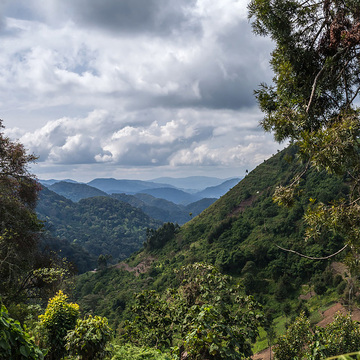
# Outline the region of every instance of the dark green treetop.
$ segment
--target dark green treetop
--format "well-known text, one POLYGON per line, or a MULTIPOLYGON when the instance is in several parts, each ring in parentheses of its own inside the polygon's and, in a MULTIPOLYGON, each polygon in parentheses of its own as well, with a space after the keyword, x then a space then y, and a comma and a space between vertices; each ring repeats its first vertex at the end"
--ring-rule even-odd
MULTIPOLYGON (((249 5, 249 15, 255 33, 266 36, 270 36, 276 45, 270 61, 274 74, 272 85, 262 84, 255 93, 261 109, 265 115, 261 123, 264 130, 273 132, 276 140, 280 142, 289 140, 299 146, 299 156, 306 162, 305 171, 312 166, 345 177, 346 181, 352 185, 349 197, 329 204, 323 204, 312 198, 305 219, 309 225, 307 233, 308 237, 316 236, 326 229, 346 236, 346 243, 354 248, 359 237, 360 213, 360 155, 359 142, 360 128, 359 109, 356 105, 359 99, 360 83, 360 4, 358 0, 252 0, 249 5)), ((302 173, 289 184, 277 188, 274 199, 281 204, 291 205, 302 173)))

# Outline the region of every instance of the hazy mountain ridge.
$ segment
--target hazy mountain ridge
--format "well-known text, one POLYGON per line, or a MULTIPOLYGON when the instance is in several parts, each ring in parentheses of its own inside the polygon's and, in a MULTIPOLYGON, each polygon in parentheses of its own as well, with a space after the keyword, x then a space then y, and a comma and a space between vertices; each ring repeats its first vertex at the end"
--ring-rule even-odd
POLYGON ((85 198, 93 197, 98 196, 107 196, 107 193, 89 185, 80 183, 63 181, 60 181, 48 186, 50 190, 75 202, 85 198))
MULTIPOLYGON (((228 191, 239 179, 231 179, 221 183, 222 179, 214 178, 207 178, 206 185, 209 181, 216 182, 221 182, 219 185, 203 189, 200 193, 200 195, 188 193, 175 187, 167 188, 162 187, 145 189, 143 188, 147 186, 153 186, 153 183, 134 180, 96 179, 90 183, 97 185, 108 190, 117 184, 119 192, 121 185, 123 190, 132 190, 141 188, 141 192, 130 194, 125 192, 108 194, 108 193, 88 184, 72 182, 49 180, 52 184, 47 187, 51 190, 73 201, 78 201, 82 199, 97 196, 110 196, 126 202, 133 206, 142 209, 149 217, 165 222, 173 222, 181 225, 190 220, 192 217, 197 215, 216 200, 216 199, 228 191)), ((192 177, 190 178, 184 178, 189 185, 189 181, 198 181, 204 177, 192 177)), ((40 180, 45 185, 47 180, 40 180)), ((163 184, 158 184, 158 186, 163 186, 163 184)))
MULTIPOLYGON (((235 178, 224 179, 215 177, 201 176, 190 176, 188 177, 178 178, 166 177, 162 177, 150 180, 153 182, 169 184, 181 190, 194 192, 198 192, 210 187, 214 187, 220 185, 228 180, 235 178)), ((242 177, 235 177, 240 181, 242 177)))
MULTIPOLYGON (((191 177, 179 178, 164 177, 148 181, 138 180, 119 179, 107 178, 100 178, 94 179, 87 183, 77 182, 71 179, 65 180, 57 180, 53 179, 47 180, 39 180, 40 183, 48 187, 61 182, 86 185, 96 188, 108 194, 117 193, 121 193, 133 195, 137 193, 148 193, 156 189, 165 189, 164 192, 168 192, 170 187, 184 192, 193 195, 193 201, 208 197, 220 197, 225 193, 233 186, 241 180, 241 177, 236 178, 224 179, 212 177, 200 176, 189 176, 191 177), (212 192, 214 195, 210 196, 208 195, 212 192)), ((160 190, 156 190, 160 198, 163 198, 160 190)), ((55 192, 58 187, 55 186, 53 188, 55 192)))
POLYGON ((233 178, 235 179, 230 179, 218 185, 214 186, 208 187, 201 191, 196 193, 196 196, 203 198, 219 198, 223 195, 227 193, 231 188, 238 184, 241 179, 239 178, 233 178))
POLYGON ((99 178, 91 181, 86 184, 88 185, 97 188, 109 194, 116 193, 122 193, 133 194, 144 191, 144 190, 157 188, 164 187, 171 187, 170 185, 164 184, 159 184, 154 182, 138 180, 131 180, 121 179, 119 180, 111 178, 99 178))
POLYGON ((112 194, 113 197, 126 202, 141 209, 147 214, 153 218, 165 222, 172 222, 181 225, 187 222, 194 216, 199 214, 214 202, 217 200, 205 198, 189 204, 187 205, 176 204, 168 200, 157 198, 149 194, 141 193, 135 195, 119 194, 112 194))

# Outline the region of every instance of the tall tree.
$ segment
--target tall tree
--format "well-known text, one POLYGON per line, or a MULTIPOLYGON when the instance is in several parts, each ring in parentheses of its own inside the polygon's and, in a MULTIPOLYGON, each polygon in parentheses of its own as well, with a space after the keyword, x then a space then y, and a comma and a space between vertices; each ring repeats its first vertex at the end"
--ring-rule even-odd
POLYGON ((36 160, 36 156, 27 154, 22 144, 12 141, 4 134, 2 122, 0 119, 0 298, 9 305, 15 301, 20 302, 23 295, 29 296, 29 292, 47 282, 51 282, 56 274, 55 270, 43 269, 39 270, 45 263, 49 266, 49 258, 44 264, 44 259, 38 251, 38 246, 39 233, 42 227, 41 223, 38 219, 34 209, 36 204, 37 196, 40 187, 35 178, 28 170, 28 165, 36 160))
MULTIPOLYGON (((271 85, 263 84, 255 93, 261 109, 265 115, 261 124, 265 130, 273 132, 276 140, 280 142, 288 140, 298 146, 301 159, 305 162, 305 171, 312 166, 344 177, 350 185, 349 198, 326 204, 322 204, 313 199, 305 218, 309 226, 307 233, 308 237, 316 237, 325 230, 341 233, 354 251, 359 246, 360 224, 360 128, 359 109, 355 104, 359 100, 360 82, 360 5, 358 0, 254 0, 249 3, 249 15, 255 33, 265 36, 270 36, 276 45, 270 61, 275 76, 271 85)), ((291 183, 278 187, 274 197, 279 203, 287 205, 292 204, 301 173, 291 183)))

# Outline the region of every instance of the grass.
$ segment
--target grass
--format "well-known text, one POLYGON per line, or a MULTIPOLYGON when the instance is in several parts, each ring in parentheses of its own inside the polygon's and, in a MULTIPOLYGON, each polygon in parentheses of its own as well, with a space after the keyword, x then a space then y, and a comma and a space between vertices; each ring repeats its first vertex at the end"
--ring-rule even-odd
MULTIPOLYGON (((266 331, 262 328, 260 328, 258 338, 255 344, 253 345, 252 349, 254 354, 259 352, 265 349, 269 346, 268 344, 268 340, 266 331)), ((284 334, 286 330, 285 326, 288 319, 284 316, 279 317, 275 318, 273 323, 276 336, 277 337, 278 337, 284 334)), ((276 338, 272 341, 275 343, 276 338)))

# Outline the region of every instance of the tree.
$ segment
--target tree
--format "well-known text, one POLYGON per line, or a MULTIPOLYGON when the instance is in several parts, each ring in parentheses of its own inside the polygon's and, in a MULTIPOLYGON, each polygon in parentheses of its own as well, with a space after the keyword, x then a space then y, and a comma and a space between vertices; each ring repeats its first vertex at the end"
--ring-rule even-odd
POLYGON ((29 164, 36 160, 35 155, 27 155, 23 145, 12 141, 4 135, 2 123, 0 119, 0 294, 6 303, 11 303, 15 298, 19 300, 20 295, 19 291, 26 276, 30 270, 34 268, 34 263, 36 262, 38 235, 41 228, 41 224, 37 218, 34 210, 38 192, 40 188, 33 175, 30 174, 27 168, 29 164))
POLYGON ((147 240, 145 244, 144 244, 146 249, 149 250, 155 250, 160 248, 163 246, 174 237, 179 228, 179 225, 168 222, 169 223, 164 223, 163 226, 158 229, 147 229, 147 240))
POLYGON ((66 342, 65 337, 68 331, 75 328, 80 313, 79 310, 79 306, 74 303, 67 303, 67 296, 61 290, 53 298, 49 300, 45 313, 39 316, 40 322, 40 328, 44 335, 45 343, 49 350, 48 360, 57 360, 62 358, 66 352, 65 345, 66 342))
POLYGON ((261 124, 265 131, 273 132, 276 140, 280 142, 289 140, 298 147, 300 157, 305 163, 304 172, 300 174, 290 183, 277 188, 274 198, 279 204, 292 205, 300 179, 311 166, 343 177, 350 185, 350 192, 348 198, 324 204, 312 198, 305 219, 308 225, 307 236, 315 238, 325 231, 332 231, 343 235, 349 248, 354 250, 359 246, 360 224, 360 127, 359 110, 354 103, 359 99, 360 83, 360 10, 359 0, 252 0, 249 5, 249 14, 255 33, 271 37, 276 46, 270 62, 275 75, 272 85, 263 84, 255 93, 261 109, 266 114, 261 124))
POLYGON ((68 332, 65 338, 66 342, 66 348, 72 356, 79 356, 80 359, 85 360, 98 360, 106 358, 111 353, 106 348, 112 337, 112 330, 108 325, 107 319, 102 317, 97 316, 93 317, 90 315, 84 319, 78 319, 75 328, 69 331, 68 332))
POLYGON ((290 325, 286 333, 279 339, 277 344, 274 348, 275 359, 280 360, 305 359, 321 360, 331 356, 336 356, 341 354, 353 352, 358 350, 358 346, 360 339, 360 329, 358 323, 352 320, 349 315, 345 316, 340 314, 336 314, 333 322, 323 328, 317 327, 311 331, 310 322, 302 312, 299 317, 290 325))
POLYGON ((206 359, 210 360, 233 359, 240 359, 252 355, 251 346, 258 334, 258 328, 262 323, 262 316, 259 306, 251 296, 244 296, 238 286, 231 286, 231 278, 221 274, 214 266, 197 263, 180 268, 177 274, 180 285, 178 289, 170 289, 162 296, 154 291, 147 291, 138 295, 133 309, 135 317, 124 330, 124 341, 131 341, 139 345, 149 345, 168 348, 173 345, 173 352, 180 358, 185 358, 189 360, 206 359))

